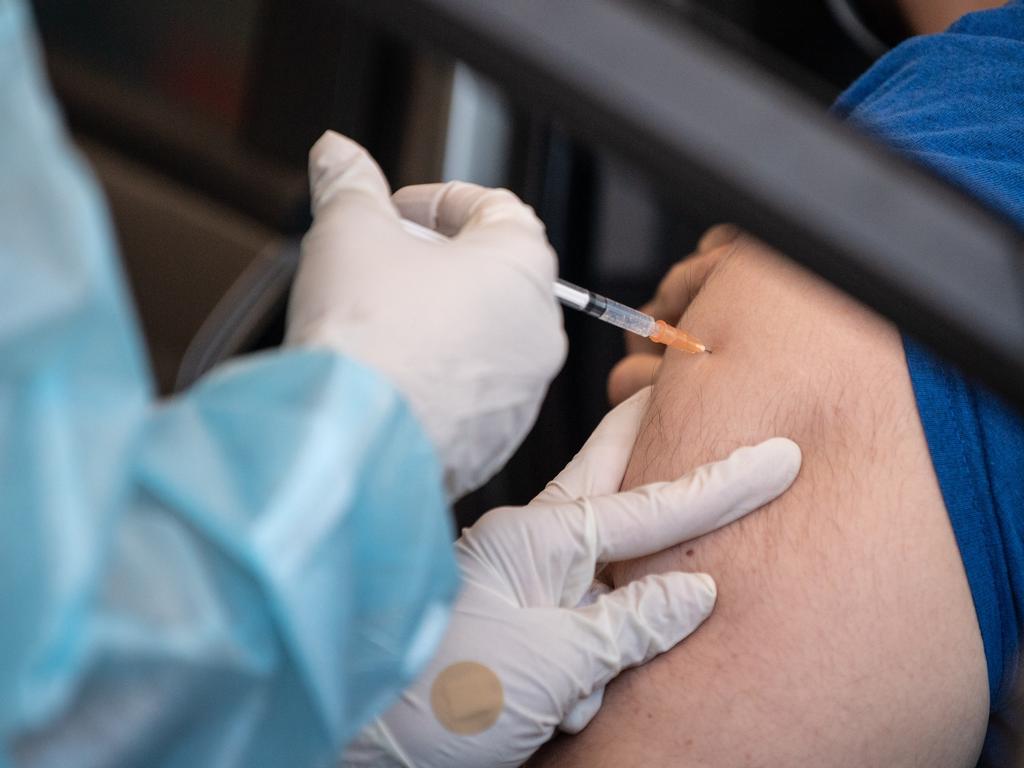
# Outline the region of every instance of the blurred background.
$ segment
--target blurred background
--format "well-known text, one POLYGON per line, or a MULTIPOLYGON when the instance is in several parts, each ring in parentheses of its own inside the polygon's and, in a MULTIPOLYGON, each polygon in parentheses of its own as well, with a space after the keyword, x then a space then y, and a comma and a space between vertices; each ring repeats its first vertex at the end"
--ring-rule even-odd
MULTIPOLYGON (((368 146, 394 186, 454 178, 510 188, 532 204, 546 224, 565 278, 635 306, 646 301, 669 266, 687 254, 710 221, 699 200, 665 196, 622 159, 573 137, 553 116, 509 104, 500 86, 440 52, 402 42, 377 28, 369 17, 336 0, 177 0, 157 4, 126 0, 35 0, 51 77, 75 137, 107 191, 158 384, 164 395, 184 387, 221 359, 277 344, 298 241, 308 224, 306 151, 326 128, 338 130, 368 146)), ((830 0, 703 0, 623 0, 641 3, 701 26, 801 90, 824 109, 881 51, 875 39, 861 40, 843 17, 844 3, 830 0)), ((501 475, 457 507, 460 522, 467 523, 493 505, 525 502, 564 465, 606 411, 605 376, 624 351, 620 334, 583 316, 566 316, 571 352, 530 437, 501 475)))

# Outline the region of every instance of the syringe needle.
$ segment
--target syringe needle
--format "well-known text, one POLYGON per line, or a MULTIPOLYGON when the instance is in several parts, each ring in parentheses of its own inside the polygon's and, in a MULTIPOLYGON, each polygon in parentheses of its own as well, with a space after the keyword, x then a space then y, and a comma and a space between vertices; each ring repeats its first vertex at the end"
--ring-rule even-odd
POLYGON ((694 337, 679 329, 672 326, 661 320, 655 322, 656 330, 649 338, 653 341, 693 354, 702 353, 710 353, 711 349, 694 337))

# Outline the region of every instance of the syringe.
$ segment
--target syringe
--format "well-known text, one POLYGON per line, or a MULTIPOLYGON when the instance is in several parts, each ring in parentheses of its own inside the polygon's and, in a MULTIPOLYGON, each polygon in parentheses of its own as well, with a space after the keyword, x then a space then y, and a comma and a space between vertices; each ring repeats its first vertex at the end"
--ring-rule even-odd
MULTIPOLYGON (((553 285, 554 295, 563 305, 583 312, 600 320, 658 343, 692 354, 711 352, 710 348, 683 331, 661 320, 580 287, 567 281, 559 279, 553 285)), ((422 239, 435 242, 446 242, 448 238, 415 222, 403 219, 401 224, 411 234, 422 239)))
POLYGON ((567 281, 559 279, 554 284, 554 296, 564 305, 578 310, 612 325, 654 341, 688 353, 695 354, 712 351, 708 347, 687 333, 649 315, 575 285, 567 281))

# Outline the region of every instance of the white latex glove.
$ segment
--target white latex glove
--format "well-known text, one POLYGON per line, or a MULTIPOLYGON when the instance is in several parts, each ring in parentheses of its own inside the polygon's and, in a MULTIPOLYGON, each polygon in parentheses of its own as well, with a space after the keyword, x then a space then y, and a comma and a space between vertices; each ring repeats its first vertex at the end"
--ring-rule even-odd
POLYGON ((402 392, 439 451, 449 495, 455 498, 482 484, 505 463, 533 424, 548 385, 561 366, 567 349, 560 312, 552 293, 557 261, 534 212, 510 192, 457 183, 407 188, 391 199, 388 185, 376 164, 359 145, 330 131, 310 151, 310 175, 314 224, 303 242, 301 263, 290 301, 286 345, 324 345, 380 371, 402 392), (452 238, 446 243, 429 242, 408 233, 399 222, 402 216, 452 238))
POLYGON ((617 493, 649 395, 649 389, 639 393, 608 415, 569 466, 528 507, 494 509, 463 533, 455 548, 464 583, 441 648, 422 676, 390 710, 365 730, 345 754, 344 766, 406 766, 448 768, 521 765, 564 723, 573 732, 584 727, 598 710, 604 686, 627 667, 638 665, 669 649, 697 628, 712 610, 716 595, 714 582, 708 575, 676 572, 650 576, 597 597, 591 604, 580 606, 599 564, 644 556, 707 533, 763 505, 787 489, 799 471, 802 456, 796 444, 780 437, 733 453, 728 459, 703 467, 675 481, 648 485, 628 492, 617 493))

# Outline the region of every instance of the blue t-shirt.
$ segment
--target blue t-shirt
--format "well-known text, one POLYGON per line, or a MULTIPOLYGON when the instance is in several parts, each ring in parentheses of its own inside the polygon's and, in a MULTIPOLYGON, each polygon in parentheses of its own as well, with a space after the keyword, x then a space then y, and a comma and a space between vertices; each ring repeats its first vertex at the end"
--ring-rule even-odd
MULTIPOLYGON (((838 99, 835 111, 1016 221, 1024 229, 1024 0, 1015 0, 1000 9, 967 15, 943 34, 910 39, 883 58, 838 99)), ((1024 418, 1001 400, 942 361, 913 339, 904 338, 907 362, 931 456, 969 580, 987 660, 992 712, 997 716, 1017 677, 1024 611, 1024 418)), ((990 729, 985 758, 993 764, 1007 764, 994 729, 990 729)))

